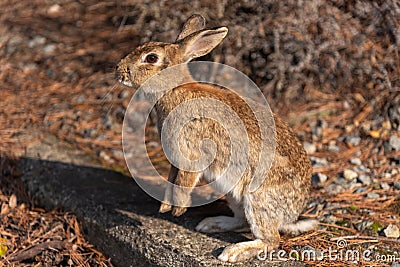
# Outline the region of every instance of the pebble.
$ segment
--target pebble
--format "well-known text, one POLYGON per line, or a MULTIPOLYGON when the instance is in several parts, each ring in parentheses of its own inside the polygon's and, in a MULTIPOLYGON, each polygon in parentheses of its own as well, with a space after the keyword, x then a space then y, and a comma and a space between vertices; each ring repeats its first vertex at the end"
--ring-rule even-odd
POLYGON ((390 189, 390 187, 388 183, 382 182, 380 186, 381 186, 382 189, 386 190, 390 189))
POLYGON ((344 189, 341 185, 338 185, 333 183, 331 184, 330 184, 325 188, 328 193, 331 194, 335 194, 340 193, 345 190, 344 189))
POLYGON ((361 187, 359 188, 354 192, 357 193, 362 193, 366 191, 366 188, 365 187, 361 187))
POLYGON ((394 184, 394 187, 398 190, 400 190, 400 179, 398 182, 397 180, 394 184))
POLYGON ((59 13, 61 10, 61 6, 58 4, 53 4, 53 5, 49 7, 47 11, 49 13, 47 14, 53 15, 59 13))
POLYGON ((127 98, 130 94, 128 90, 126 90, 122 91, 119 95, 118 98, 123 99, 127 98))
POLYGON ((360 174, 358 177, 358 181, 362 183, 362 184, 367 186, 371 184, 371 177, 365 174, 360 174))
POLYGON ((316 173, 312 175, 312 184, 315 186, 319 186, 323 184, 327 181, 328 177, 324 174, 320 173, 316 173))
POLYGON ((12 194, 9 199, 9 206, 12 210, 13 209, 17 207, 17 198, 15 194, 12 194))
POLYGON ((390 224, 384 231, 385 236, 390 238, 394 238, 396 239, 400 237, 400 230, 397 225, 390 224))
POLYGON ((379 198, 381 196, 377 193, 373 192, 369 192, 367 195, 368 198, 373 199, 379 198))
POLYGON ((122 150, 118 150, 112 149, 111 151, 114 156, 119 159, 123 159, 124 157, 123 151, 122 150))
POLYGON ((356 165, 361 165, 362 163, 360 159, 358 158, 352 158, 350 161, 351 164, 356 165))
POLYGON ((17 36, 13 36, 8 40, 6 48, 6 53, 8 54, 12 54, 17 51, 20 45, 22 44, 23 40, 21 37, 17 36))
POLYGON ((351 136, 346 136, 344 139, 345 142, 353 145, 354 146, 358 146, 360 144, 361 140, 362 139, 358 136, 354 135, 349 135, 351 136))
POLYGON ((345 186, 346 187, 347 187, 349 183, 348 182, 347 180, 341 177, 340 177, 336 179, 335 182, 336 184, 345 186))
POLYGON ((55 52, 57 46, 54 44, 50 44, 46 45, 43 49, 43 53, 47 55, 52 54, 55 52))
POLYGON ((38 36, 36 36, 28 42, 28 46, 29 48, 33 48, 37 46, 44 45, 46 42, 46 38, 42 36, 36 35, 38 36))
POLYGON ((390 148, 396 151, 400 151, 400 140, 396 135, 392 135, 389 140, 389 144, 390 148))
POLYGON ((339 147, 336 145, 329 145, 327 149, 329 150, 327 151, 334 152, 339 152, 341 151, 340 147, 339 147))
POLYGON ((358 177, 358 174, 354 171, 349 169, 345 169, 343 172, 343 177, 347 180, 352 180, 358 177))
POLYGON ((326 158, 320 158, 314 157, 310 157, 310 159, 313 165, 313 167, 324 167, 328 166, 328 162, 326 158))
POLYGON ((305 142, 303 144, 304 148, 308 154, 312 154, 316 152, 317 148, 316 147, 313 143, 305 142))
POLYGON ((99 157, 100 157, 106 161, 109 162, 113 162, 113 160, 109 155, 108 156, 106 152, 102 151, 101 151, 99 155, 99 157))
POLYGON ((86 99, 87 98, 83 95, 79 95, 77 99, 76 100, 76 101, 78 104, 82 104, 86 99))

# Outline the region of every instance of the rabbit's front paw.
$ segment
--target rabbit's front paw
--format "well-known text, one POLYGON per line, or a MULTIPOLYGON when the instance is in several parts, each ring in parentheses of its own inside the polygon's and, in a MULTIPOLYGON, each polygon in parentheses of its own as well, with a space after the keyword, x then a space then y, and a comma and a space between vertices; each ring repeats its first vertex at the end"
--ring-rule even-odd
POLYGON ((265 248, 265 244, 262 240, 258 239, 255 240, 243 242, 230 245, 226 247, 223 251, 218 257, 219 260, 226 262, 230 262, 232 263, 237 262, 241 262, 247 260, 256 256, 265 248))
POLYGON ((168 203, 166 202, 162 202, 160 206, 159 212, 161 213, 165 213, 170 211, 172 210, 172 206, 168 203))
POLYGON ((176 217, 178 217, 185 213, 187 210, 187 208, 185 207, 173 207, 172 210, 172 215, 176 217))
POLYGON ((196 227, 196 231, 197 231, 205 233, 214 233, 232 231, 241 232, 245 232, 249 230, 246 221, 242 218, 231 217, 225 216, 219 216, 215 217, 211 217, 203 219, 196 227))

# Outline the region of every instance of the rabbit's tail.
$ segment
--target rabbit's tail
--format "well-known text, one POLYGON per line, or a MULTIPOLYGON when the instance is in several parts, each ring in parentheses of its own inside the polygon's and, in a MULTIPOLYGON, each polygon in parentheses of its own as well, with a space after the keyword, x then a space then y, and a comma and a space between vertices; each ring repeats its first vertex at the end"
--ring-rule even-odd
POLYGON ((282 224, 279 228, 279 231, 285 234, 298 235, 305 232, 315 229, 318 224, 318 221, 313 219, 306 219, 302 220, 299 220, 295 222, 286 224, 282 224))

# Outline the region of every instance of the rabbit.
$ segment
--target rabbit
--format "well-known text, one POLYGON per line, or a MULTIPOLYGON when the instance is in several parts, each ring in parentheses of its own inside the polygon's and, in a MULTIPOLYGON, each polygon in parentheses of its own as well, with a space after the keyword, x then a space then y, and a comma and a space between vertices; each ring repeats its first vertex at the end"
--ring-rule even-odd
MULTIPOLYGON (((188 82, 169 91, 155 104, 158 121, 159 133, 167 117, 177 106, 186 101, 201 98, 213 99, 223 102, 236 112, 247 130, 249 143, 249 160, 245 171, 236 183, 231 179, 217 179, 222 169, 229 161, 229 136, 226 129, 214 120, 205 118, 195 118, 182 129, 183 133, 178 140, 182 153, 192 161, 202 155, 198 144, 205 138, 211 138, 215 144, 215 159, 206 170, 196 172, 186 171, 171 164, 168 181, 181 187, 167 187, 164 200, 159 208, 161 213, 171 211, 174 216, 181 216, 190 204, 190 194, 201 179, 214 183, 216 190, 223 190, 228 187, 233 188, 225 195, 234 216, 221 216, 205 218, 195 228, 198 232, 211 233, 233 231, 238 232, 251 231, 255 240, 232 244, 226 247, 218 257, 219 260, 227 262, 240 262, 256 256, 262 251, 269 251, 278 247, 281 233, 296 235, 314 229, 319 222, 309 219, 299 220, 299 216, 305 207, 310 192, 312 167, 306 152, 291 128, 282 120, 274 114, 268 127, 275 127, 276 139, 275 153, 268 174, 258 188, 253 191, 249 190, 252 170, 259 154, 260 135, 254 113, 238 95, 228 90, 224 90, 215 85, 195 82, 188 71, 181 79, 188 82)), ((188 18, 174 43, 150 42, 138 47, 119 62, 116 68, 117 80, 127 86, 137 88, 152 76, 169 67, 187 62, 210 53, 228 34, 228 27, 219 27, 205 30, 205 20, 203 16, 196 14, 188 18)), ((179 113, 176 119, 179 120, 179 113)))

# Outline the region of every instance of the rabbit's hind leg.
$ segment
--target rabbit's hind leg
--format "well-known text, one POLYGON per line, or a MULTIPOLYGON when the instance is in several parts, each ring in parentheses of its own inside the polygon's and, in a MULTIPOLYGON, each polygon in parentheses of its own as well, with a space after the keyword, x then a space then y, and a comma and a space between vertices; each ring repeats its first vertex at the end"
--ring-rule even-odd
POLYGON ((280 236, 278 229, 280 216, 279 209, 274 208, 273 203, 269 203, 266 199, 261 199, 252 195, 244 195, 243 202, 247 221, 248 221, 251 230, 256 239, 254 240, 230 245, 225 248, 218 258, 223 261, 232 262, 240 262, 254 257, 258 255, 258 253, 273 250, 279 246, 280 236))

